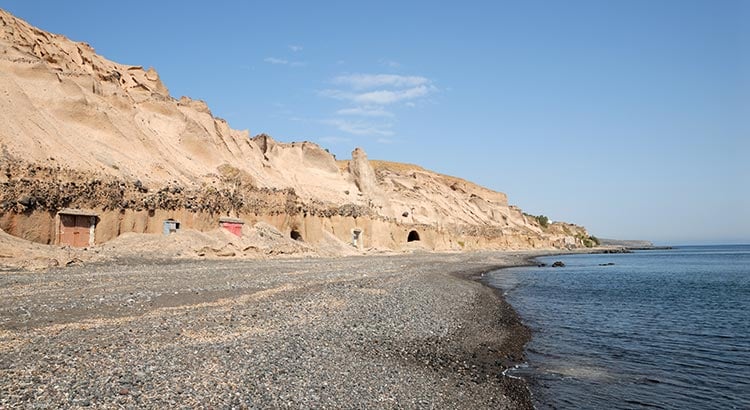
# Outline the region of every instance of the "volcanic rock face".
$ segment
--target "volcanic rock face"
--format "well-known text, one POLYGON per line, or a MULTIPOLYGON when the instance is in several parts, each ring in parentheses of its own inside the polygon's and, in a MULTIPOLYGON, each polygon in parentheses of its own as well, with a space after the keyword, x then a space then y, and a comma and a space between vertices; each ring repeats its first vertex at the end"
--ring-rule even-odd
POLYGON ((103 243, 125 232, 160 232, 161 219, 180 218, 184 228, 214 229, 221 215, 240 217, 251 223, 266 223, 285 233, 295 230, 311 246, 335 238, 347 244, 358 230, 358 246, 397 249, 404 248, 409 231, 418 230, 422 245, 430 249, 517 248, 579 246, 586 230, 573 225, 556 223, 544 228, 508 204, 506 196, 457 178, 442 175, 411 165, 368 160, 361 148, 353 151, 351 161, 338 161, 320 146, 309 142, 281 143, 264 134, 251 138, 248 131, 232 130, 224 120, 214 117, 205 102, 171 97, 155 70, 112 62, 96 54, 90 46, 39 30, 0 9, 0 133, 0 230, 42 243, 56 243, 54 215, 62 208, 89 208, 101 214, 95 243, 103 243))

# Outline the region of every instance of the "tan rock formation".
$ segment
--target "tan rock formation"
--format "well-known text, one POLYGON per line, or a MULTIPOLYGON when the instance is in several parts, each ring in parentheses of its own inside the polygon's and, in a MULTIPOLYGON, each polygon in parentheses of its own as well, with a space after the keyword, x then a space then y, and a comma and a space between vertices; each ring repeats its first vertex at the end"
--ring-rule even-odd
POLYGON ((348 163, 347 169, 352 176, 357 187, 362 194, 371 194, 380 192, 374 170, 373 169, 368 160, 366 153, 360 148, 356 148, 352 153, 352 159, 348 163))
POLYGON ((580 246, 584 228, 559 223, 543 228, 509 205, 506 196, 461 179, 438 174, 413 165, 368 160, 363 150, 354 150, 351 161, 339 161, 318 145, 308 142, 281 143, 264 134, 251 138, 248 131, 233 130, 224 120, 214 117, 205 102, 171 97, 155 70, 112 62, 96 54, 90 46, 39 30, 0 9, 0 132, 0 228, 12 235, 47 244, 57 243, 59 226, 55 213, 63 208, 88 208, 99 213, 95 243, 103 244, 125 233, 160 233, 164 218, 180 220, 183 228, 210 231, 217 227, 219 216, 241 217, 251 226, 272 226, 284 237, 294 234, 304 241, 303 252, 345 253, 356 239, 358 249, 405 249, 411 231, 418 233, 421 247, 438 250, 580 246))

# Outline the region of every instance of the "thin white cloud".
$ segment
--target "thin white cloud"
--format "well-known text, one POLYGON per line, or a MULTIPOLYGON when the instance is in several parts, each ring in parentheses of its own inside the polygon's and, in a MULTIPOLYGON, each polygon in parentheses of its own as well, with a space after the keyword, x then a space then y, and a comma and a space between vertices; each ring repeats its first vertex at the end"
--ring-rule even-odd
POLYGON ((429 79, 419 76, 404 76, 392 74, 352 74, 335 77, 333 80, 334 84, 345 85, 355 90, 365 90, 384 87, 393 88, 401 88, 414 87, 426 85, 432 83, 429 79))
POLYGON ((322 96, 340 100, 349 100, 354 98, 356 94, 335 89, 324 89, 318 93, 322 96))
POLYGON ((418 99, 438 90, 428 78, 420 76, 405 76, 390 74, 352 74, 335 77, 332 82, 343 87, 334 89, 326 89, 319 93, 324 96, 335 99, 352 101, 359 106, 383 106, 400 102, 418 99))
POLYGON ((395 134, 389 128, 391 127, 387 125, 377 125, 365 122, 357 121, 350 121, 339 119, 332 119, 328 120, 323 120, 322 123, 334 126, 339 130, 346 133, 356 135, 388 136, 395 134))
POLYGON ((273 57, 268 57, 263 60, 263 61, 270 64, 283 65, 285 65, 289 63, 289 61, 287 60, 277 58, 273 57))
POLYGON ((339 115, 352 116, 375 117, 393 117, 394 114, 379 107, 357 107, 353 108, 340 109, 336 113, 339 115))
POLYGON ((289 45, 288 47, 291 51, 295 52, 299 52, 303 50, 303 46, 297 45, 289 45))
POLYGON ((352 101, 358 104, 367 105, 373 105, 382 106, 406 100, 416 99, 424 96, 437 89, 433 86, 429 86, 425 85, 406 89, 392 90, 376 90, 358 93, 335 89, 327 89, 320 92, 321 96, 342 100, 347 100, 352 101))
POLYGON ((401 90, 380 90, 363 93, 356 95, 352 100, 361 104, 367 104, 386 105, 405 100, 409 100, 421 97, 427 95, 432 88, 425 85, 401 90))
POLYGON ((286 65, 290 67, 302 67, 307 65, 307 63, 306 62, 294 61, 289 61, 289 60, 272 57, 268 57, 263 60, 263 61, 270 64, 277 65, 286 65))
POLYGON ((340 107, 335 113, 339 118, 327 119, 320 122, 335 127, 339 131, 347 134, 372 136, 379 138, 377 142, 385 144, 394 142, 389 137, 395 135, 393 128, 393 119, 396 115, 387 108, 398 103, 411 106, 438 90, 428 78, 421 76, 406 76, 391 74, 348 74, 335 77, 331 80, 337 87, 320 91, 319 95, 345 102, 348 106, 340 107))

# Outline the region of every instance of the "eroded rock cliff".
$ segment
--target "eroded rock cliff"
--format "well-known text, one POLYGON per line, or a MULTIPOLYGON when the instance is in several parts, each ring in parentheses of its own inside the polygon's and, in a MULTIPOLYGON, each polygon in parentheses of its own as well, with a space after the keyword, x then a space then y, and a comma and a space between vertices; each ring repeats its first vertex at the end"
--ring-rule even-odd
POLYGON ((170 218, 182 220, 182 227, 206 231, 217 227, 220 216, 238 217, 250 224, 264 223, 311 246, 335 239, 361 248, 400 249, 415 245, 407 243, 417 231, 421 247, 438 250, 562 247, 581 246, 585 230, 575 225, 557 223, 544 227, 509 204, 505 195, 457 178, 442 175, 411 165, 369 160, 363 150, 354 150, 351 161, 339 161, 318 145, 309 142, 281 143, 264 134, 251 138, 248 131, 233 130, 224 120, 214 117, 205 102, 171 96, 155 70, 115 63, 95 53, 91 46, 37 29, 0 9, 0 151, 0 229, 18 237, 52 245, 58 241, 56 213, 64 208, 87 209, 98 214, 95 243, 105 243, 126 232, 160 233, 162 220, 170 218))

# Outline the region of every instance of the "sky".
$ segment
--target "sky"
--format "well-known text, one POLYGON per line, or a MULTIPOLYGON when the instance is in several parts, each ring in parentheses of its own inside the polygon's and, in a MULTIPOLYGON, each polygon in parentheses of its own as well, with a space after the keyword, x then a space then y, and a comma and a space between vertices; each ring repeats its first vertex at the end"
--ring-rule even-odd
POLYGON ((186 96, 207 101, 214 115, 226 119, 233 128, 268 134, 281 141, 314 141, 344 160, 355 147, 362 147, 370 158, 413 163, 438 172, 461 177, 508 194, 510 203, 532 213, 585 226, 594 235, 606 238, 651 240, 659 244, 750 243, 750 23, 750 1, 639 0, 617 1, 383 1, 371 2, 333 1, 129 1, 125 2, 0 0, 0 7, 40 28, 91 44, 99 54, 117 62, 155 68, 174 97, 186 96))

